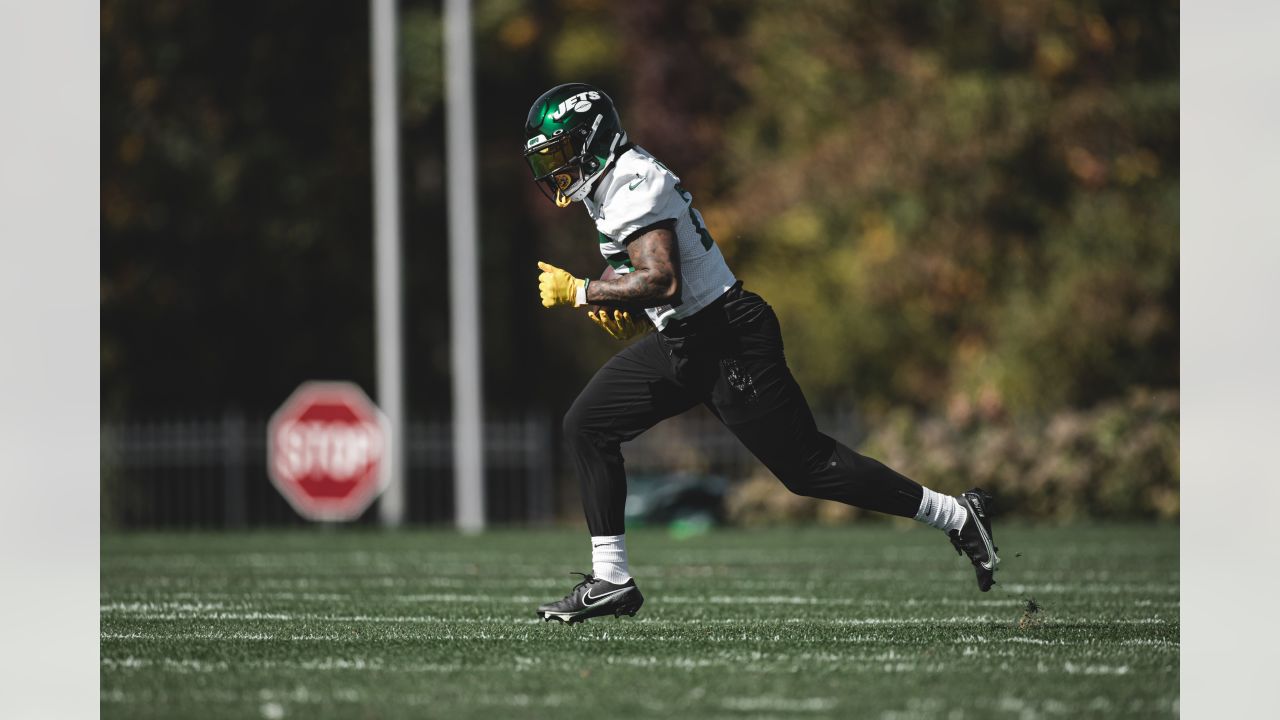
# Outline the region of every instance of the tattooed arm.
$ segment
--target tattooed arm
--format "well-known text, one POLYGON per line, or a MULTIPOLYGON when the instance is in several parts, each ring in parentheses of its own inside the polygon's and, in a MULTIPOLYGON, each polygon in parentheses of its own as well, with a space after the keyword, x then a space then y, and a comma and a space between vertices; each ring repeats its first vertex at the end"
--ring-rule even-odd
POLYGON ((665 220, 640 229, 624 242, 634 270, 610 280, 592 280, 586 287, 586 299, 588 303, 603 305, 625 304, 647 307, 680 304, 680 257, 675 235, 675 220, 665 220))

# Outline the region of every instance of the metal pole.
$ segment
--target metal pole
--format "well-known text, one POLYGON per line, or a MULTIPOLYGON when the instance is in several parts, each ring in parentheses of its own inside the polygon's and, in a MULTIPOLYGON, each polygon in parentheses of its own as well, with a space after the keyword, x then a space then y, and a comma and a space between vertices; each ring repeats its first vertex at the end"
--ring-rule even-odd
POLYGON ((391 425, 390 451, 391 479, 379 502, 379 516, 384 526, 399 526, 404 521, 406 452, 402 362, 400 185, 397 92, 397 21, 395 0, 371 0, 371 63, 374 195, 375 285, 377 348, 377 401, 391 425))
POLYGON ((245 482, 245 422, 243 414, 238 409, 224 411, 222 427, 224 474, 224 497, 225 507, 223 525, 229 528, 244 528, 246 523, 245 482))
POLYGON ((451 342, 453 374, 453 439, 456 521, 461 530, 471 532, 484 528, 484 482, 482 432, 481 356, 477 257, 478 227, 476 201, 477 189, 470 0, 444 0, 446 100, 446 166, 449 170, 448 198, 451 342))

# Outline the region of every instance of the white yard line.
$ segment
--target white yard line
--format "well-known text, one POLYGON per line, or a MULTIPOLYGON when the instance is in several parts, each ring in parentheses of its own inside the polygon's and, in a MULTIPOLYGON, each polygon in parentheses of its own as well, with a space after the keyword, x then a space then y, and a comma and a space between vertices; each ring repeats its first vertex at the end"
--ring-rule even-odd
POLYGON ((101 658, 100 665, 104 671, 124 671, 146 669, 158 669, 179 674, 214 673, 277 670, 399 672, 449 672, 460 671, 464 668, 460 662, 450 663, 406 662, 396 660, 390 663, 381 658, 354 658, 328 657, 300 660, 238 660, 234 663, 185 658, 139 658, 129 656, 119 659, 108 657, 101 658))
MULTIPOLYGON (((1025 601, 1018 597, 971 599, 946 598, 931 600, 913 598, 897 602, 876 598, 821 597, 800 595, 735 595, 721 594, 705 596, 681 595, 660 595, 654 599, 663 605, 697 605, 812 606, 922 608, 941 606, 981 607, 1019 607, 1025 601)), ((317 594, 271 593, 255 593, 247 596, 228 593, 183 593, 183 598, 203 598, 208 601, 114 601, 100 604, 100 613, 145 613, 159 610, 198 613, 222 610, 247 610, 266 601, 284 601, 347 602, 360 600, 361 596, 354 594, 325 593, 317 594), (213 601, 222 597, 225 601, 213 601)), ((457 593, 415 593, 380 596, 379 600, 391 600, 402 603, 536 604, 548 599, 542 596, 524 595, 457 593)), ((1131 604, 1137 607, 1178 607, 1178 601, 1146 601, 1131 604)))
MULTIPOLYGON (((610 656, 602 659, 603 664, 639 668, 669 668, 683 670, 714 668, 733 668, 740 673, 775 673, 779 667, 794 667, 799 663, 816 663, 846 671, 894 673, 922 673, 943 674, 953 672, 953 663, 941 660, 921 661, 915 654, 897 651, 866 654, 826 652, 818 653, 769 653, 754 651, 718 652, 715 657, 610 656)), ((100 663, 104 674, 143 670, 158 670, 175 674, 256 673, 264 671, 350 671, 376 673, 453 673, 466 671, 462 663, 405 662, 397 659, 389 662, 381 658, 342 658, 328 657, 303 660, 242 660, 234 663, 183 658, 159 658, 141 659, 130 656, 121 659, 103 658, 100 663)), ((1089 675, 1123 675, 1153 671, 1149 668, 1137 670, 1128 665, 1078 660, 1073 661, 1028 663, 1021 656, 990 652, 982 655, 990 661, 1005 656, 1016 663, 1000 662, 999 667, 1006 670, 1044 675, 1076 674, 1089 675)), ((516 671, 531 669, 538 662, 532 658, 514 657, 516 671)), ((497 669, 507 663, 499 663, 489 669, 497 669)), ((737 709, 771 709, 742 707, 737 709)))
MULTIPOLYGON (((191 612, 174 612, 155 610, 132 609, 112 611, 139 620, 273 621, 295 622, 299 621, 468 624, 475 623, 518 624, 538 624, 539 620, 532 618, 514 618, 505 616, 461 617, 446 615, 401 615, 333 614, 302 612, 276 612, 272 613, 223 611, 191 612)), ((757 624, 880 625, 981 624, 1011 622, 1008 617, 983 614, 973 615, 938 617, 774 618, 645 618, 632 621, 645 624, 733 624, 742 623, 757 624)), ((1152 616, 1140 618, 1121 618, 1101 621, 1101 624, 1130 625, 1163 624, 1173 622, 1168 617, 1152 616)), ((1055 627, 1069 627, 1079 625, 1091 625, 1098 621, 1084 617, 1046 619, 1047 625, 1055 627)))

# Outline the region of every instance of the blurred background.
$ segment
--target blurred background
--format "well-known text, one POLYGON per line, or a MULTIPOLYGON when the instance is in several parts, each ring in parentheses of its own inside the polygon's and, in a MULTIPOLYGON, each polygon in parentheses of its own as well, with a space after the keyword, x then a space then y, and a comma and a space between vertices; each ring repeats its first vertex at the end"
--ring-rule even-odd
MULTIPOLYGON (((552 85, 575 80, 599 85, 614 97, 629 135, 681 176, 735 273, 777 308, 793 369, 827 432, 930 486, 954 492, 976 484, 998 493, 1008 513, 1048 523, 1100 518, 1177 519, 1179 511, 1178 4, 1174 2, 982 0, 607 3, 602 0, 477 0, 473 3, 487 518, 493 524, 581 523, 575 482, 560 440, 559 419, 595 369, 619 347, 579 313, 546 311, 536 300, 537 259, 592 277, 603 271, 592 224, 580 208, 558 211, 534 188, 521 155, 523 121, 531 101, 552 85)), ((347 379, 375 392, 369 9, 365 3, 103 0, 102 19, 101 296, 102 517, 104 528, 259 526, 302 523, 266 478, 266 419, 303 380, 347 379)), ((446 159, 442 3, 404 0, 398 4, 406 395, 406 520, 448 525, 454 518, 446 189, 457 175, 446 159)), ((637 520, 663 523, 684 517, 746 525, 855 519, 853 508, 791 496, 704 413, 696 412, 661 425, 626 448, 637 520)))

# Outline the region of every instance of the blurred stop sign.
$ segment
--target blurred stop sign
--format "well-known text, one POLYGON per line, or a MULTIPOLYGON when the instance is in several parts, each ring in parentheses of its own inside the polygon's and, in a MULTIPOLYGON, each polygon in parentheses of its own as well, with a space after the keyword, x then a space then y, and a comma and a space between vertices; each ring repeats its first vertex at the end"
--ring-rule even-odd
POLYGON ((387 418, 357 385, 346 382, 306 382, 295 391, 272 417, 268 426, 268 470, 273 483, 298 513, 307 519, 321 521, 347 521, 356 519, 385 488, 390 478, 390 430, 387 418))

